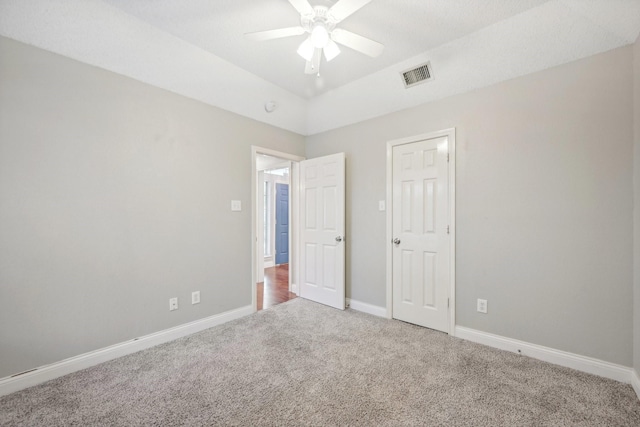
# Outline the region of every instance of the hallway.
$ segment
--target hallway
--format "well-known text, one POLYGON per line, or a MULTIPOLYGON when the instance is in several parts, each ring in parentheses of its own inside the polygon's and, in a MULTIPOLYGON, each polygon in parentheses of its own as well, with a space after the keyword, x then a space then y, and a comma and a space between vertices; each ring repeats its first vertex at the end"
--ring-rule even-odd
POLYGON ((283 302, 296 298, 296 294, 289 292, 288 286, 289 264, 283 264, 265 269, 264 282, 257 283, 256 289, 257 291, 257 310, 266 309, 283 302))

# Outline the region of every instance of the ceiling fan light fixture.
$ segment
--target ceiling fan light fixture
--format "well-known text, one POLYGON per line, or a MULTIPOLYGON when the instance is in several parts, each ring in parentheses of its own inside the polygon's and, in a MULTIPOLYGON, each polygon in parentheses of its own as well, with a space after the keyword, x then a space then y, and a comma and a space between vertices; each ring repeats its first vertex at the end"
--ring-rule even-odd
POLYGON ((311 61, 313 57, 315 49, 310 37, 308 37, 299 47, 296 52, 303 58, 307 61, 311 61))
POLYGON ((326 27, 323 23, 317 23, 312 30, 310 38, 312 43, 314 47, 319 48, 324 48, 329 41, 329 34, 326 27))
POLYGON ((333 59, 340 54, 340 50, 338 46, 333 40, 329 40, 323 50, 324 55, 327 62, 331 61, 333 59))
POLYGON ((361 35, 336 27, 343 20, 373 0, 342 0, 322 1, 326 3, 333 3, 330 7, 326 5, 320 5, 312 6, 308 0, 288 0, 300 15, 300 22, 298 26, 249 33, 245 33, 245 37, 251 40, 258 41, 270 40, 306 34, 305 40, 298 46, 297 53, 306 61, 305 74, 319 74, 319 68, 323 54, 328 63, 341 53, 339 45, 341 45, 374 58, 380 55, 384 48, 382 44, 361 35))

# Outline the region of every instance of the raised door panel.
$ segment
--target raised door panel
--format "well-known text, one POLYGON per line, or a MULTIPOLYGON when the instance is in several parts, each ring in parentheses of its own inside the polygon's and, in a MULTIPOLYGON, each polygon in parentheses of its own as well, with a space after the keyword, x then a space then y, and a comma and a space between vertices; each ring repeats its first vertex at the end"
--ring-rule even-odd
POLYGON ((446 225, 448 209, 448 195, 447 182, 448 178, 447 155, 448 146, 446 136, 392 147, 392 223, 393 237, 398 239, 399 243, 393 245, 392 266, 392 303, 393 317, 398 319, 439 330, 448 331, 448 238, 446 225))
POLYGON ((303 267, 301 276, 300 296, 305 298, 341 309, 345 308, 345 286, 344 282, 345 262, 345 200, 345 158, 343 153, 309 160, 301 162, 301 219, 301 242, 303 267))

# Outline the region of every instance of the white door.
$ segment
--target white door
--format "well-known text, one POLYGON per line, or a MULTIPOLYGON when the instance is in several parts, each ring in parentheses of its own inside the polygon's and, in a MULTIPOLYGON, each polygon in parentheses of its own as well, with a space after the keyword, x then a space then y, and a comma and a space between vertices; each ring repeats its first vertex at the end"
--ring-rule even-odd
POLYGON ((448 137, 439 137, 395 146, 392 152, 392 293, 392 310, 394 318, 441 331, 449 332, 448 298, 449 294, 449 274, 448 193, 448 137))
POLYGON ((344 310, 345 306, 345 154, 343 153, 333 155, 311 159, 300 162, 301 222, 301 247, 300 296, 333 307, 344 310))

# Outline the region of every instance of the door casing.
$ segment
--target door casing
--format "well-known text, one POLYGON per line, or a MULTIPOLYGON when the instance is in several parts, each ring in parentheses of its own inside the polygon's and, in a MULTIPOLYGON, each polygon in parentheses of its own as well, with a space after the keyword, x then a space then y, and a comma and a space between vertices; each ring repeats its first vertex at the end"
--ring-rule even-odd
POLYGON ((391 319, 393 315, 393 243, 393 200, 392 196, 393 180, 393 146, 408 144, 428 139, 447 137, 449 148, 448 176, 449 184, 449 208, 448 217, 450 240, 449 255, 450 259, 449 272, 450 277, 449 290, 449 335, 454 335, 455 329, 455 238, 455 157, 455 128, 443 130, 395 140, 387 141, 386 192, 386 204, 388 208, 386 214, 386 282, 387 286, 386 293, 386 306, 387 318, 391 319))

